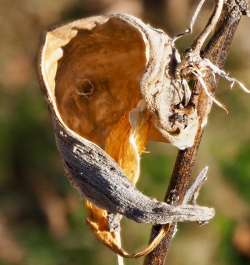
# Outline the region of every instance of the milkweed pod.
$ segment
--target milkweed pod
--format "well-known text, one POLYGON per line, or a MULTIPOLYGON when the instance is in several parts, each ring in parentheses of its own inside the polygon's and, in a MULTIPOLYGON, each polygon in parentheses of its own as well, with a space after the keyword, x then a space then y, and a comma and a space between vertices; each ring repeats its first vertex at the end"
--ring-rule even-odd
POLYGON ((145 24, 135 17, 124 14, 115 14, 108 16, 98 16, 78 20, 51 30, 47 32, 41 49, 39 68, 42 89, 47 100, 54 128, 57 145, 63 160, 67 174, 72 182, 88 201, 87 206, 90 212, 88 222, 101 239, 112 248, 114 244, 112 235, 108 240, 112 243, 107 243, 107 231, 109 233, 108 212, 121 214, 138 222, 158 224, 183 221, 206 221, 214 216, 213 210, 205 207, 186 205, 176 207, 150 198, 140 192, 135 186, 140 174, 140 156, 149 140, 154 140, 168 142, 181 149, 192 146, 198 126, 197 112, 193 109, 186 115, 178 111, 190 97, 187 85, 177 82, 175 76, 175 69, 181 59, 175 47, 171 38, 162 31, 145 24))

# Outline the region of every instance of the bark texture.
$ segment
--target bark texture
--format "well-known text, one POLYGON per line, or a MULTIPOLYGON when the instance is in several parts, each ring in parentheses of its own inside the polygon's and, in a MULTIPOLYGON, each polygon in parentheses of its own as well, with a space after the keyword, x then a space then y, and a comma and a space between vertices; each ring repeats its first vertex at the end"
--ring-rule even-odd
MULTIPOLYGON (((203 55, 204 57, 209 59, 221 68, 223 68, 225 62, 228 55, 233 38, 235 32, 242 16, 246 14, 249 6, 245 0, 228 0, 225 1, 222 15, 214 33, 204 50, 203 55)), ((196 136, 194 146, 178 152, 170 183, 166 193, 165 201, 171 200, 174 190, 175 198, 177 195, 179 199, 178 203, 181 204, 185 194, 190 184, 192 178, 191 176, 197 155, 203 132, 203 129, 200 128, 196 136)), ((176 226, 175 224, 170 226, 167 234, 160 244, 145 258, 144 265, 161 265, 166 264, 165 260, 175 231, 176 226)), ((205 115, 204 111, 207 105, 208 104, 212 104, 197 82, 194 88, 198 93, 195 103, 198 111, 199 117, 205 115)), ((215 91, 216 85, 212 77, 213 76, 208 76, 206 81, 207 85, 215 91)), ((161 226, 157 225, 152 228, 151 236, 151 240, 156 236, 161 229, 161 226)))

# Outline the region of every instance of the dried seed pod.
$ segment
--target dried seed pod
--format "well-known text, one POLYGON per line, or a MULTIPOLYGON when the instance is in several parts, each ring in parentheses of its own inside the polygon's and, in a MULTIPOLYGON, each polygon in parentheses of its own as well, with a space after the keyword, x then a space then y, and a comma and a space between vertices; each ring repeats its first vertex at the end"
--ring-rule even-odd
POLYGON ((175 77, 175 69, 180 61, 179 55, 170 37, 163 32, 146 25, 138 19, 124 14, 116 14, 109 16, 99 16, 79 20, 47 32, 42 49, 39 68, 43 90, 47 100, 53 122, 57 145, 65 165, 66 170, 71 181, 88 200, 87 206, 90 211, 88 222, 94 230, 96 235, 110 247, 114 249, 119 249, 119 245, 113 233, 108 220, 108 212, 123 215, 137 222, 160 224, 185 221, 207 221, 213 217, 214 211, 205 207, 188 205, 174 206, 151 199, 140 192, 134 186, 140 174, 140 154, 144 151, 146 143, 150 140, 157 140, 169 142, 181 149, 192 146, 198 125, 198 119, 196 111, 190 103, 190 92, 185 80, 180 83, 175 77))

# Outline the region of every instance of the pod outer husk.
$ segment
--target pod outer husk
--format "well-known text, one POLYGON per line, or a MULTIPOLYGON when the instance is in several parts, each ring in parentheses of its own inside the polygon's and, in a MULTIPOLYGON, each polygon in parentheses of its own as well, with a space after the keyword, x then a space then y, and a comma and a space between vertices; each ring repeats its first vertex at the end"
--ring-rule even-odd
MULTIPOLYGON (((201 216, 199 221, 203 221, 203 215, 199 213, 206 209, 190 206, 173 207, 163 203, 153 200, 139 192, 129 181, 115 161, 97 145, 90 141, 82 137, 69 128, 63 121, 57 107, 53 88, 48 83, 55 84, 55 76, 58 59, 63 56, 62 46, 67 44, 69 40, 77 34, 77 29, 82 27, 90 29, 98 23, 104 23, 109 19, 105 15, 88 19, 76 21, 69 25, 60 28, 54 31, 47 33, 45 43, 42 49, 40 65, 40 69, 42 85, 49 107, 53 122, 57 144, 66 167, 72 177, 72 181, 78 188, 84 196, 97 205, 114 213, 120 213, 138 222, 151 223, 161 223, 185 221, 197 221, 197 216, 201 216), (46 49, 52 49, 51 58, 46 58, 47 54, 46 49), (186 211, 188 217, 182 216, 182 210, 186 211), (50 67, 53 74, 49 75, 46 73, 50 67), (52 42, 53 34, 56 35, 56 40, 52 42), (49 63, 45 64, 46 59, 49 63)), ((139 21, 131 16, 119 15, 120 20, 125 16, 127 21, 139 21)), ((137 27, 141 27, 142 22, 138 22, 137 27)), ((153 47, 152 43, 147 46, 153 47)), ((151 74, 154 69, 150 69, 151 74)), ((148 50, 146 54, 151 53, 148 50)))
MULTIPOLYGON (((175 207, 159 201, 151 199, 140 192, 136 189, 122 172, 116 162, 110 157, 100 148, 89 142, 84 143, 68 135, 68 134, 55 118, 55 129, 58 133, 56 136, 58 147, 63 158, 67 169, 71 177, 72 182, 81 193, 83 195, 98 206, 107 210, 112 213, 119 213, 137 222, 157 224, 162 224, 174 222, 193 221, 206 221, 208 217, 208 209, 205 207, 201 207, 189 205, 175 207)), ((213 218, 213 210, 210 210, 210 217, 213 218)))
MULTIPOLYGON (((172 222, 193 221, 206 221, 212 218, 214 214, 213 210, 205 207, 186 205, 175 207, 150 198, 139 191, 134 185, 137 181, 140 174, 140 154, 144 151, 146 143, 150 139, 170 142, 180 148, 185 148, 192 145, 197 125, 197 115, 195 111, 189 116, 189 124, 177 134, 172 132, 168 120, 171 114, 170 106, 177 104, 184 95, 182 90, 178 91, 177 97, 175 80, 171 76, 172 66, 178 62, 178 53, 172 45, 171 40, 163 31, 155 30, 138 19, 124 14, 116 14, 109 16, 100 16, 79 20, 52 30, 46 34, 41 53, 39 68, 42 89, 48 104, 54 128, 57 145, 64 163, 66 172, 72 183, 89 202, 88 207, 91 213, 89 223, 102 241, 109 240, 107 244, 112 248, 119 247, 114 235, 107 239, 110 235, 107 213, 121 214, 137 222, 157 224, 163 224, 172 222), (144 71, 139 82, 139 92, 133 96, 135 103, 126 107, 115 123, 109 124, 109 132, 103 137, 103 129, 96 137, 92 133, 89 137, 85 137, 79 131, 68 125, 63 116, 64 109, 59 109, 56 87, 59 80, 58 75, 58 70, 70 44, 81 33, 87 33, 110 22, 112 27, 117 22, 119 26, 131 28, 131 32, 140 35, 140 42, 144 42, 144 71), (102 226, 103 233, 99 234, 102 226)), ((83 79, 85 83, 92 85, 88 79, 83 79)))

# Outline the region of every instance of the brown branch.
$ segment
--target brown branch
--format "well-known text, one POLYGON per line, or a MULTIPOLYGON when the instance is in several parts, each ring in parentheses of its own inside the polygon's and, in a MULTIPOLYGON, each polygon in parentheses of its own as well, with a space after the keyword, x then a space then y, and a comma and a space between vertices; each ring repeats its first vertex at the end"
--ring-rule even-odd
MULTIPOLYGON (((239 23, 241 16, 246 13, 248 6, 246 0, 227 0, 224 5, 223 12, 214 34, 205 48, 203 55, 221 68, 223 67, 229 52, 233 37, 239 23)), ((192 178, 191 176, 197 155, 203 132, 203 129, 200 127, 193 147, 187 149, 179 152, 175 164, 170 183, 166 194, 165 201, 170 200, 174 190, 175 197, 178 196, 178 204, 181 204, 184 196, 191 182, 192 178)), ((163 265, 174 233, 175 225, 171 225, 166 236, 154 251, 152 252, 145 258, 144 265, 163 265)), ((200 117, 205 117, 207 108, 209 100, 201 88, 197 82, 194 89, 199 92, 195 102, 200 117)), ((151 240, 157 235, 162 226, 158 225, 152 228, 151 235, 151 240)), ((210 75, 206 79, 207 85, 215 90, 216 85, 210 75)))

